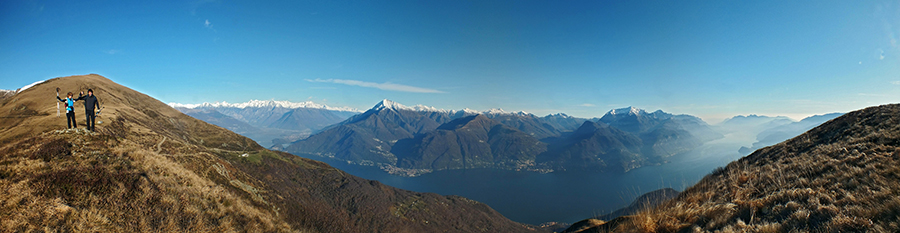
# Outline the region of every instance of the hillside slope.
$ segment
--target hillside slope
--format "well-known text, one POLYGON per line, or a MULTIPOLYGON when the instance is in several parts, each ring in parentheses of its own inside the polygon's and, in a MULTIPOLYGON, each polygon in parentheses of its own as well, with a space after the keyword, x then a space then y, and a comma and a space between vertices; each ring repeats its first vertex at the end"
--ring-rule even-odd
POLYGON ((545 150, 545 146, 536 139, 514 128, 502 124, 483 115, 480 114, 456 119, 440 126, 434 131, 418 135, 414 138, 399 140, 390 151, 398 157, 398 165, 406 168, 429 169, 441 170, 446 169, 471 168, 509 167, 524 166, 535 161, 535 156, 545 150))
POLYGON ((655 208, 635 215, 618 218, 584 232, 679 232, 683 231, 766 232, 808 231, 815 232, 900 232, 900 105, 893 104, 868 108, 843 115, 787 141, 761 149, 712 173, 674 199, 655 208))
MULTIPOLYGON (((320 162, 262 148, 251 140, 219 127, 194 119, 150 97, 115 83, 99 75, 86 75, 52 79, 0 101, 0 192, 0 231, 89 231, 135 232, 158 231, 221 232, 226 231, 303 232, 533 232, 533 227, 510 221, 486 205, 461 197, 405 191, 350 175, 320 162), (93 89, 104 107, 96 133, 79 130, 65 130, 65 118, 55 117, 55 90, 56 86, 64 88, 93 89)), ((82 119, 83 109, 76 104, 76 112, 82 119)))

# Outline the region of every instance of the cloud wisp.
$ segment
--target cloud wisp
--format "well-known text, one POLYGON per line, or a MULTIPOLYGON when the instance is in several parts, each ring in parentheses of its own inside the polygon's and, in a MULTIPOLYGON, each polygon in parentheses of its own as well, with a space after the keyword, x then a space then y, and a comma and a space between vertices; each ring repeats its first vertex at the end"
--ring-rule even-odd
POLYGON ((326 83, 332 83, 348 85, 355 86, 375 88, 383 90, 394 91, 408 92, 419 93, 446 93, 439 90, 405 85, 386 82, 384 83, 377 83, 355 80, 331 79, 305 79, 309 82, 326 83))

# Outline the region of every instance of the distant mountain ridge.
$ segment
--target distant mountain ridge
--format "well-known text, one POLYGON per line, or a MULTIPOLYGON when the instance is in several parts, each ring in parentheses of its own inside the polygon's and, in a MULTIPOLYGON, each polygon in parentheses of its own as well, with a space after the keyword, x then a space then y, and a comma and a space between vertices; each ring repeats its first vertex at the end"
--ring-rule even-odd
POLYGON ((456 119, 441 125, 433 131, 418 135, 413 138, 399 140, 390 151, 398 157, 397 167, 436 169, 434 170, 480 168, 500 166, 527 166, 528 163, 532 163, 537 155, 545 150, 538 140, 522 132, 479 114, 456 119))
POLYGON ((430 112, 445 113, 455 118, 460 117, 478 114, 493 115, 534 115, 523 111, 513 112, 509 112, 499 108, 494 108, 483 111, 479 111, 466 108, 459 110, 451 110, 441 109, 429 106, 421 105, 421 104, 413 106, 407 106, 388 99, 384 99, 377 104, 371 109, 381 110, 386 108, 398 110, 402 110, 424 112, 430 112))
POLYGON ((674 115, 659 111, 651 113, 635 108, 630 108, 626 111, 613 110, 604 117, 616 126, 601 122, 587 123, 588 119, 576 118, 563 114, 556 114, 540 117, 524 112, 507 112, 497 109, 480 112, 469 110, 443 110, 420 105, 410 107, 388 100, 382 100, 370 109, 309 137, 295 142, 283 149, 291 153, 324 156, 361 164, 378 165, 392 173, 411 175, 435 170, 479 168, 493 168, 543 171, 574 169, 594 169, 627 171, 644 165, 661 163, 667 157, 696 147, 722 135, 712 131, 701 119, 688 115, 674 115), (627 123, 621 122, 636 122, 632 133, 615 128, 627 123), (502 150, 512 150, 512 154, 502 150), (457 128, 461 126, 479 126, 457 128))
POLYGON ((828 114, 816 115, 805 118, 797 122, 792 122, 784 124, 779 122, 774 125, 770 123, 766 125, 767 127, 756 135, 756 142, 753 143, 751 147, 743 147, 739 149, 739 152, 743 154, 748 154, 757 149, 776 144, 796 136, 839 116, 843 115, 843 113, 830 113, 828 114))
POLYGON ((340 122, 350 116, 358 113, 360 111, 346 107, 333 107, 308 101, 297 102, 268 100, 253 100, 243 103, 232 103, 222 102, 195 104, 168 103, 174 108, 193 117, 215 124, 249 137, 261 144, 269 146, 271 145, 280 146, 281 142, 289 142, 304 138, 330 125, 340 122), (236 121, 242 122, 247 125, 234 123, 236 121))
POLYGON ((271 100, 249 100, 248 102, 240 103, 229 103, 225 101, 215 102, 212 103, 206 102, 199 104, 184 104, 171 102, 168 104, 172 107, 191 108, 224 108, 228 107, 233 108, 241 108, 254 107, 259 108, 270 107, 293 108, 311 108, 324 109, 336 111, 357 112, 361 112, 355 108, 345 107, 334 107, 323 104, 316 103, 311 101, 298 102, 271 100))

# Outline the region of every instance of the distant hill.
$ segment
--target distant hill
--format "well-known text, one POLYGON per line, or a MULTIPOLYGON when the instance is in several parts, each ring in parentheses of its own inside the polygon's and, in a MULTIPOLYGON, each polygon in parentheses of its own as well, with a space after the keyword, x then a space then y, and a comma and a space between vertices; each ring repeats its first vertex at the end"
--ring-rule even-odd
POLYGON ((635 107, 636 115, 608 113, 605 119, 612 119, 610 123, 625 127, 633 121, 632 132, 624 131, 614 126, 559 114, 538 117, 532 114, 521 112, 510 113, 497 109, 481 112, 469 110, 449 111, 423 106, 410 107, 388 100, 383 100, 367 111, 343 121, 305 139, 294 142, 283 150, 292 153, 329 157, 358 164, 377 165, 392 173, 402 175, 416 175, 437 170, 479 168, 494 168, 548 172, 555 170, 580 169, 619 171, 626 171, 645 165, 663 163, 667 157, 693 149, 708 141, 723 137, 699 118, 687 115, 674 115, 660 111, 649 114, 635 107))
POLYGON ((556 115, 550 115, 543 117, 539 117, 532 114, 519 113, 515 114, 503 113, 489 113, 483 114, 490 118, 502 124, 519 130, 537 139, 542 139, 550 137, 557 137, 566 132, 570 132, 576 129, 579 124, 585 120, 558 114, 556 115))
POLYGON ((85 75, 51 79, 0 101, 0 191, 0 232, 60 231, 65 232, 423 232, 533 232, 539 228, 510 221, 486 205, 463 197, 406 191, 356 177, 319 162, 280 152, 267 150, 251 140, 220 127, 190 117, 151 97, 115 83, 99 75, 85 75), (64 119, 55 116, 55 87, 71 88, 75 90, 94 89, 104 109, 95 134, 82 129, 65 130, 64 119))
POLYGON ((829 113, 831 114, 818 115, 807 117, 798 122, 792 122, 788 124, 782 124, 766 128, 757 134, 756 139, 758 140, 750 147, 744 147, 739 150, 742 154, 748 154, 753 151, 760 148, 776 144, 796 136, 832 119, 843 115, 843 113, 829 113))
POLYGON ((769 116, 755 115, 751 114, 746 116, 740 115, 729 118, 720 123, 716 126, 727 132, 741 131, 745 131, 749 130, 754 131, 753 134, 757 134, 762 130, 768 129, 783 125, 789 124, 795 122, 789 118, 784 116, 779 116, 773 117, 769 116))
POLYGON ((260 131, 260 129, 245 122, 223 114, 213 109, 196 109, 176 107, 176 109, 187 115, 224 128, 239 134, 245 135, 254 133, 260 131))
POLYGON ((398 141, 392 148, 391 153, 397 155, 398 159, 397 166, 405 168, 442 170, 463 168, 524 167, 529 164, 533 164, 536 156, 545 150, 545 146, 538 140, 516 129, 479 114, 474 116, 459 118, 439 126, 436 130, 398 141))
POLYGON ((169 104, 184 113, 196 118, 225 128, 239 133, 267 146, 274 145, 279 146, 283 143, 295 141, 306 137, 333 124, 340 122, 357 113, 351 109, 341 108, 335 108, 310 102, 304 102, 298 103, 285 101, 263 100, 252 100, 248 102, 232 104, 227 102, 207 103, 195 105, 189 105, 174 103, 169 104), (240 124, 234 121, 243 122, 240 124))
POLYGON ((627 171, 642 166, 646 159, 641 153, 642 143, 637 136, 602 123, 586 121, 576 131, 565 137, 550 142, 550 146, 546 153, 539 156, 537 162, 560 170, 571 169, 599 169, 621 171, 627 171))
POLYGON ((652 157, 664 158, 673 155, 693 149, 706 142, 724 137, 699 118, 688 115, 674 115, 658 110, 651 113, 632 107, 619 109, 613 109, 606 113, 599 121, 627 132, 637 135, 643 142, 643 153, 652 157))
POLYGON ((586 119, 574 117, 567 115, 563 113, 557 113, 541 117, 543 123, 555 129, 561 133, 574 131, 579 127, 586 121, 595 121, 597 120, 586 119))
POLYGON ((10 90, 0 90, 0 100, 1 100, 14 95, 17 92, 10 90))
POLYGON ((403 107, 396 107, 395 103, 388 101, 382 101, 374 107, 363 113, 352 117, 337 125, 303 140, 298 141, 285 148, 287 152, 312 154, 363 163, 379 163, 396 164, 398 158, 390 152, 393 144, 402 139, 412 138, 417 134, 435 130, 438 126, 451 120, 448 114, 433 112, 426 114, 403 107))
POLYGON ((844 114, 784 142, 760 149, 745 157, 713 172, 675 198, 656 207, 633 215, 620 217, 584 230, 583 232, 780 232, 900 232, 900 194, 900 127, 900 103, 867 108, 844 114))

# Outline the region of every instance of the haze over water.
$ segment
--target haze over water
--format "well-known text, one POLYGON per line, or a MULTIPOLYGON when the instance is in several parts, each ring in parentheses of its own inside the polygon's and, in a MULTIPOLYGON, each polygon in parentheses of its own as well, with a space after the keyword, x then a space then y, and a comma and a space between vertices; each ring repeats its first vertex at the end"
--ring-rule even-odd
POLYGON ((377 180, 385 184, 404 189, 421 192, 430 192, 446 195, 458 195, 487 204, 505 216, 515 221, 532 224, 538 224, 551 221, 573 223, 591 216, 605 214, 626 206, 637 196, 657 189, 670 187, 680 191, 696 182, 714 169, 739 158, 737 150, 743 144, 727 138, 711 142, 697 149, 670 157, 668 163, 657 166, 646 166, 625 173, 577 172, 557 172, 545 174, 492 169, 449 170, 435 172, 417 177, 402 177, 390 175, 376 167, 355 165, 315 156, 299 155, 309 158, 326 162, 330 165, 362 178, 377 180))

